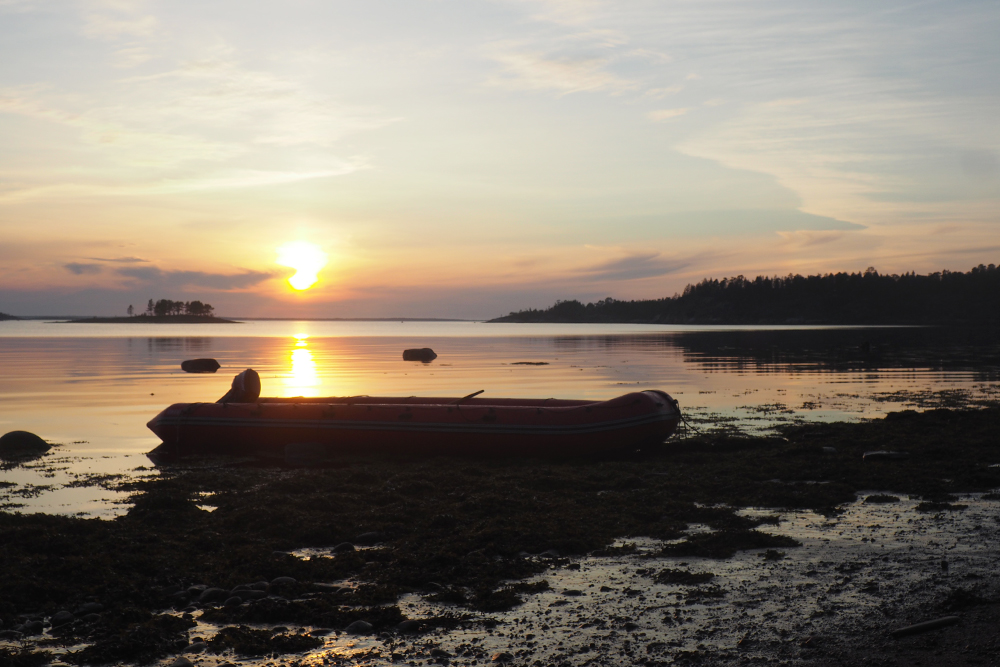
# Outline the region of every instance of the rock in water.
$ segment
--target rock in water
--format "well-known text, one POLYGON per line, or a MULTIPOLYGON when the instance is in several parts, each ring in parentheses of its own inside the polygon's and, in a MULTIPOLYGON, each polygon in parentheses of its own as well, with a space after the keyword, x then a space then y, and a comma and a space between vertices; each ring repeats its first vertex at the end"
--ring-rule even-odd
POLYGON ((50 449, 50 445, 33 433, 22 431, 11 431, 0 437, 0 459, 13 459, 42 454, 50 449))
POLYGON ((419 361, 427 363, 435 359, 438 355, 430 348, 422 348, 418 349, 408 349, 403 351, 403 360, 408 361, 419 361))
POLYGON ((219 403, 250 403, 255 402, 260 395, 261 387, 259 375, 252 369, 247 369, 234 377, 230 391, 216 402, 219 403))
POLYGON ((209 358, 202 358, 183 361, 181 365, 182 370, 189 373, 214 373, 221 367, 217 360, 209 358))

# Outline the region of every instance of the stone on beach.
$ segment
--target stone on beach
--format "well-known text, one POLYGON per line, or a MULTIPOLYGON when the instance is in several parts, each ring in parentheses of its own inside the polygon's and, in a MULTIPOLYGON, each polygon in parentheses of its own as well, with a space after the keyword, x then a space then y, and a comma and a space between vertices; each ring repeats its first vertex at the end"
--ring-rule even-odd
POLYGON ((354 543, 366 546, 373 545, 384 541, 384 534, 380 532, 367 532, 360 535, 355 538, 354 543))
POLYGON ((348 634, 361 635, 366 635, 371 634, 373 630, 373 626, 369 623, 363 620, 357 620, 347 626, 345 630, 348 634))
POLYGON ((210 603, 225 600, 228 596, 226 590, 219 588, 207 588, 199 595, 198 600, 199 603, 210 603))
POLYGON ((12 459, 41 454, 49 450, 51 446, 38 436, 26 431, 12 431, 0 436, 0 459, 12 459))
POLYGON ((420 622, 416 620, 405 620, 398 624, 395 628, 397 632, 404 634, 409 634, 418 632, 421 626, 420 622))
POLYGON ((61 610, 52 616, 50 621, 53 627, 57 627, 72 622, 75 618, 74 614, 66 610, 61 610))
POLYGON ((105 609, 102 604, 95 602, 88 602, 78 607, 74 612, 77 616, 81 616, 102 611, 105 609))

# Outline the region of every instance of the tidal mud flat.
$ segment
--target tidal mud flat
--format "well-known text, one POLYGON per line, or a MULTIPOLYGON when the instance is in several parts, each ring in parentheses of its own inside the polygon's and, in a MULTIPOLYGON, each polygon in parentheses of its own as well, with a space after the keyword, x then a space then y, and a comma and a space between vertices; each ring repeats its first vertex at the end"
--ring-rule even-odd
POLYGON ((130 511, 114 520, 6 512, 0 515, 0 662, 14 665, 85 664, 440 664, 607 665, 628 664, 836 664, 933 665, 998 664, 1000 508, 1000 405, 897 413, 869 422, 790 425, 769 436, 689 435, 628 461, 567 461, 434 459, 422 461, 346 460, 322 469, 264 468, 251 461, 191 461, 164 466, 159 477, 122 483, 132 494, 130 511), (914 623, 950 616, 958 622, 929 632, 896 638, 889 633, 914 623), (899 454, 865 457, 872 450, 899 454))

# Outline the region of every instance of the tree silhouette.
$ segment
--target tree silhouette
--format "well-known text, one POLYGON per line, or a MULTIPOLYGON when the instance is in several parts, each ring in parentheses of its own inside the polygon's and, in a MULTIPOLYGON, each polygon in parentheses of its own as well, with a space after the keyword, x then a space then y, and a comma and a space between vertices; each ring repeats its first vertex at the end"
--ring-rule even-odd
POLYGON ((622 301, 609 298, 585 305, 578 300, 558 301, 548 309, 513 312, 494 321, 539 322, 637 322, 675 324, 702 323, 752 324, 891 324, 1000 323, 1000 268, 982 264, 965 273, 945 271, 928 274, 881 275, 871 266, 862 273, 839 273, 826 275, 773 277, 706 279, 694 285, 688 285, 681 294, 654 300, 622 301))

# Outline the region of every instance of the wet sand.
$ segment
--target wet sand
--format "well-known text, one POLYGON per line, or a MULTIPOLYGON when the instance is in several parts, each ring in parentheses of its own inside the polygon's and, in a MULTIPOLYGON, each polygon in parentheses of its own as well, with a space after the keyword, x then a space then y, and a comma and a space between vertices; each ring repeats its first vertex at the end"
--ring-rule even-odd
POLYGON ((0 580, 0 659, 12 664, 171 664, 183 656, 198 664, 522 664, 526 665, 729 664, 997 664, 1000 510, 1000 405, 979 409, 895 413, 871 422, 788 425, 772 436, 687 435, 629 460, 548 462, 439 459, 424 461, 345 460, 325 469, 264 468, 251 461, 188 461, 163 467, 159 477, 122 483, 133 495, 128 513, 114 520, 0 513, 0 547, 6 575, 0 580), (956 614, 958 624, 897 640, 888 633, 905 625, 956 614), (907 452, 904 458, 862 459, 873 450, 907 452))

